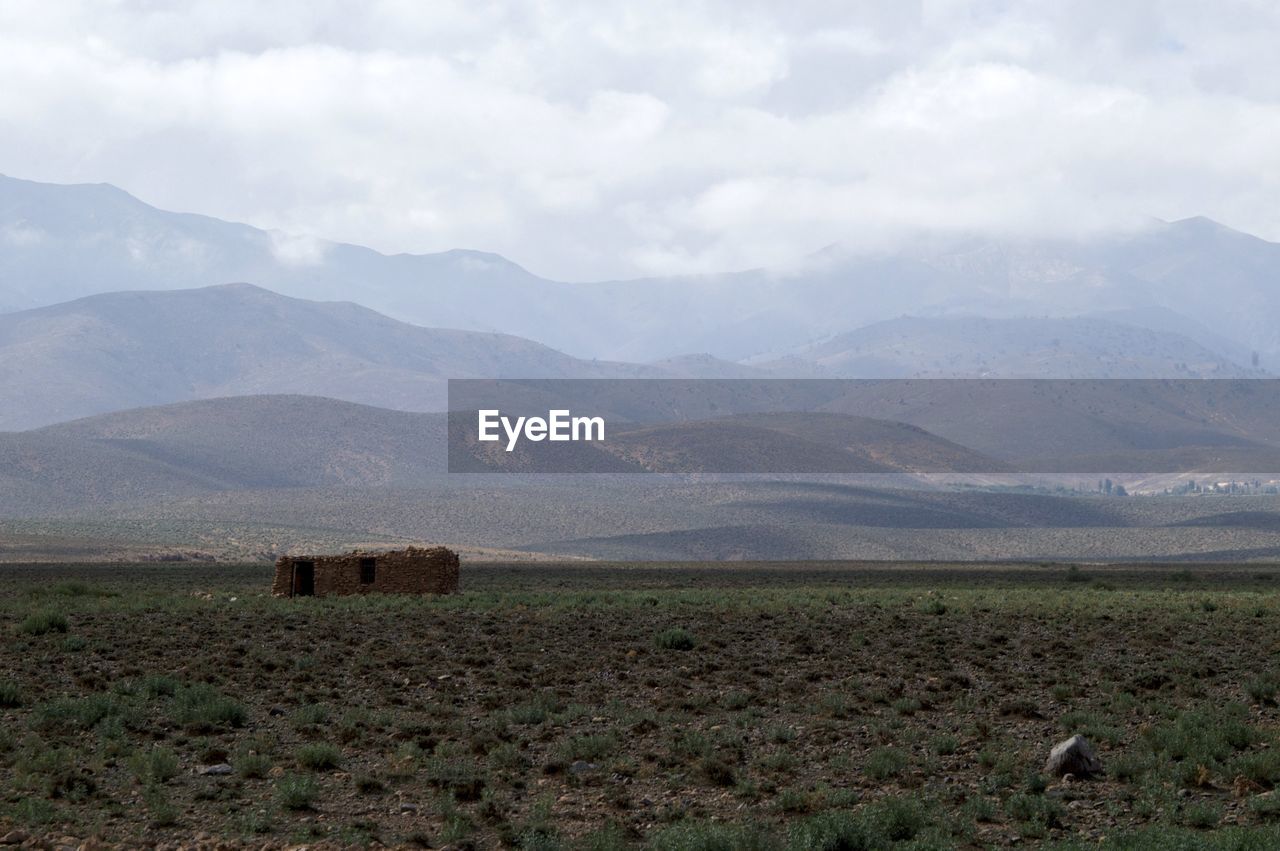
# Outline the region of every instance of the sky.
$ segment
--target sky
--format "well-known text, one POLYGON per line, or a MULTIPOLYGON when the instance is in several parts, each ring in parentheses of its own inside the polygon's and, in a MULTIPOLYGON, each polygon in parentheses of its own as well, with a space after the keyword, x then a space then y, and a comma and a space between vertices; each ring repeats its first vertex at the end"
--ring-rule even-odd
POLYGON ((549 0, 490 2, 483 0, 197 0, 176 4, 146 0, 0 0, 0 174, 48 182, 110 182, 161 208, 204 213, 295 234, 417 253, 464 247, 497 252, 541 275, 566 280, 592 280, 784 265, 831 244, 875 249, 918 231, 1072 237, 1198 215, 1280 241, 1280 5, 1266 0, 1074 0, 1070 2, 824 2, 549 0))

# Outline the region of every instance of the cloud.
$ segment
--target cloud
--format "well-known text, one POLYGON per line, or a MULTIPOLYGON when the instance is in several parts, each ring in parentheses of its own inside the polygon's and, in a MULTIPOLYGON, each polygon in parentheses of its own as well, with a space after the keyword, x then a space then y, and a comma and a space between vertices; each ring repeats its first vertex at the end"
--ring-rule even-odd
POLYGON ((279 262, 287 266, 300 267, 318 266, 323 262, 332 244, 313 237, 288 234, 278 231, 271 231, 269 235, 272 255, 279 262))
POLYGON ((784 264, 833 242, 874 247, 916 229, 1026 234, 1075 234, 1201 214, 1280 240, 1280 57, 1280 11, 1262 2, 1234 2, 1212 9, 1190 2, 1000 4, 949 0, 886 4, 732 2, 628 4, 549 0, 537 4, 387 0, 365 4, 207 0, 181 4, 13 1, 0 10, 0 172, 40 180, 112 182, 161 207, 202 212, 294 234, 302 241, 281 243, 286 254, 319 238, 364 243, 386 251, 493 250, 550 277, 585 279, 784 264))

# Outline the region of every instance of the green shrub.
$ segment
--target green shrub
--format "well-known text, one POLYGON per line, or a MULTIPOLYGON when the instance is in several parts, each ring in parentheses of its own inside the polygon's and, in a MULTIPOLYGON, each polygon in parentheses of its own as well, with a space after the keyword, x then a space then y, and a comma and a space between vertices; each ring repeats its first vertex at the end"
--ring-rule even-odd
POLYGON ((1058 801, 1038 794, 1019 793, 1013 795, 1006 801, 1005 808, 1010 817, 1019 822, 1026 822, 1042 828, 1054 828, 1060 826, 1063 812, 1061 805, 1058 801))
POLYGON ((693 635, 685 629, 677 627, 664 630, 655 636, 655 644, 657 648, 665 650, 687 651, 693 649, 696 645, 696 641, 693 635))
POLYGON ((0 683, 0 708, 15 708, 19 707, 23 704, 23 700, 21 691, 16 684, 9 681, 4 681, 0 683))
POLYGON ((787 744, 795 740, 797 735, 795 729, 785 724, 779 724, 771 727, 767 732, 767 736, 769 741, 775 744, 787 744))
POLYGON ((172 676, 164 675, 148 675, 138 685, 138 692, 143 696, 149 699, 154 699, 160 697, 170 697, 175 695, 181 687, 180 681, 172 676))
POLYGON ((369 774, 361 774, 356 776, 355 781, 355 785, 358 791, 363 794, 378 794, 386 791, 386 785, 376 776, 369 774))
POLYGON ((974 821, 978 823, 991 823, 996 820, 997 808, 990 798, 975 796, 966 801, 963 807, 964 812, 974 821))
POLYGON ((929 824, 924 808, 918 801, 903 797, 889 797, 870 805, 862 811, 861 816, 866 825, 870 840, 869 847, 878 848, 886 844, 913 840, 929 824))
POLYGON ((808 794, 801 789, 787 788, 779 793, 776 800, 776 806, 780 812, 788 814, 804 813, 809 811, 811 803, 808 794))
POLYGON ((8 814, 17 822, 31 826, 46 825, 58 819, 58 811, 50 802, 36 798, 22 798, 10 807, 7 808, 8 814))
POLYGON ((1181 822, 1189 827, 1206 830, 1217 826, 1221 820, 1222 812, 1220 807, 1211 803, 1190 803, 1184 807, 1179 817, 1181 822))
POLYGON ((340 765, 342 756, 339 748, 327 743, 314 743, 303 746, 298 752, 298 762, 302 767, 312 770, 324 770, 336 768, 340 765))
POLYGON ((543 723, 551 715, 562 710, 562 705, 553 695, 544 694, 536 696, 533 700, 513 706, 508 712, 510 723, 522 725, 534 725, 543 723))
POLYGON ((598 760, 615 752, 620 744, 613 734, 586 734, 586 735, 570 737, 562 745, 560 750, 563 757, 570 760, 598 760))
POLYGON ((659 831, 650 838, 647 846, 655 851, 774 851, 778 847, 774 838, 765 827, 749 824, 733 825, 699 822, 683 822, 659 831))
POLYGON ((737 777, 733 768, 728 762, 721 759, 711 757, 707 757, 700 762, 698 770, 700 775, 715 786, 728 787, 735 785, 737 777))
POLYGON ((671 746, 671 753, 676 756, 690 759, 702 757, 709 757, 714 751, 713 743, 707 735, 697 730, 686 729, 678 732, 673 739, 671 746))
MULTIPOLYGON (((1222 708, 1211 710, 1192 710, 1181 712, 1171 721, 1149 729, 1143 738, 1152 752, 1180 764, 1179 777, 1185 786, 1196 785, 1200 776, 1200 767, 1210 770, 1220 770, 1225 762, 1237 751, 1243 750, 1258 740, 1258 733, 1248 722, 1247 710, 1239 704, 1230 704, 1222 708)), ((1261 770, 1261 765, 1253 767, 1261 770)))
POLYGON ((294 775, 285 775, 276 784, 276 794, 279 804, 286 809, 293 810, 301 810, 310 809, 318 796, 318 787, 314 779, 308 776, 294 775))
POLYGON ((178 811, 168 800, 162 789, 157 786, 149 786, 144 790, 143 797, 149 816, 148 823, 151 828, 161 828, 173 826, 178 821, 178 811))
POLYGON ((243 777, 253 779, 260 779, 266 777, 272 766, 272 760, 264 754, 256 753, 242 755, 235 760, 234 765, 237 772, 243 777))
POLYGON ((44 731, 63 729, 89 729, 106 719, 118 716, 122 711, 122 707, 112 696, 104 694, 96 694, 83 698, 60 698, 36 706, 32 717, 33 725, 38 729, 44 731))
POLYGON ((37 636, 53 632, 66 633, 68 629, 68 620, 62 613, 51 610, 44 610, 29 615, 22 621, 19 628, 24 633, 37 636))
POLYGON ((604 827, 582 837, 574 846, 577 851, 625 851, 634 847, 627 835, 627 830, 615 822, 609 822, 604 827))
POLYGON ((428 784, 444 791, 461 801, 473 801, 479 799, 486 785, 485 778, 471 762, 458 759, 435 758, 428 762, 424 770, 425 778, 428 784))
POLYGON ((1275 792, 1252 797, 1248 803, 1249 811, 1254 818, 1265 821, 1270 821, 1280 819, 1280 795, 1275 792))
POLYGON ((1114 757, 1107 766, 1109 775, 1122 782, 1130 782, 1138 780, 1155 768, 1155 761, 1150 755, 1144 754, 1122 753, 1114 757))
POLYGON ((1233 760, 1230 773, 1234 775, 1242 775, 1252 781, 1271 788, 1280 784, 1280 749, 1272 747, 1264 750, 1246 753, 1233 760))
POLYGON ((329 715, 328 708, 322 704, 308 704, 294 711, 290 718, 291 723, 296 727, 320 726, 327 721, 329 715))
POLYGON ((247 711, 241 704, 223 695, 207 684, 196 684, 178 689, 173 699, 173 717, 176 722, 194 732, 207 732, 220 727, 241 727, 247 718, 247 711))
POLYGON ((53 585, 47 589, 48 594, 66 597, 110 597, 117 596, 117 592, 101 588, 96 588, 88 583, 81 581, 66 581, 53 585))
POLYGON ((1109 721, 1106 715, 1097 712, 1080 710, 1064 713, 1059 720, 1060 726, 1069 733, 1081 733, 1093 742, 1102 742, 1113 745, 1119 743, 1123 735, 1121 729, 1109 721))
POLYGON ((1265 674, 1249 682, 1246 686, 1246 692, 1255 703, 1262 705, 1275 705, 1277 691, 1280 691, 1280 682, 1275 675, 1265 674))
POLYGON ((179 768, 179 760, 175 753, 167 748, 156 747, 146 751, 135 752, 128 760, 129 768, 143 785, 163 784, 177 775, 179 768))
POLYGON ((931 745, 934 752, 940 756, 946 756, 953 755, 958 749, 959 745, 959 741, 955 736, 947 734, 942 734, 933 739, 931 745))
POLYGON ((901 751, 893 748, 883 747, 875 750, 868 756, 865 768, 867 774, 874 780, 883 781, 900 773, 907 766, 907 756, 901 751))
POLYGON ((941 600, 934 597, 928 597, 921 601, 917 606, 918 611, 928 615, 941 616, 947 612, 947 606, 941 600))

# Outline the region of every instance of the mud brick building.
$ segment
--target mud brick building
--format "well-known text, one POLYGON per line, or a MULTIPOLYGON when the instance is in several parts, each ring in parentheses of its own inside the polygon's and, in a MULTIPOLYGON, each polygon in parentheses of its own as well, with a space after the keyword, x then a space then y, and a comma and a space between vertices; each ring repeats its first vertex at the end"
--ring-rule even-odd
POLYGON ((275 597, 354 595, 370 593, 443 594, 457 592, 459 583, 459 556, 453 551, 443 547, 421 548, 411 547, 403 550, 377 553, 357 551, 345 554, 306 556, 282 556, 277 561, 272 593, 275 597))

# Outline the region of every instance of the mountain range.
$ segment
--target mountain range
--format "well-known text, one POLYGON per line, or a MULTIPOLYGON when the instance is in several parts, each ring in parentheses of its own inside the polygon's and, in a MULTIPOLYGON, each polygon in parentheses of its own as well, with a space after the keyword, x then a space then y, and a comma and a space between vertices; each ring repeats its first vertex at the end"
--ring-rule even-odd
POLYGON ((61 304, 0 315, 0 430, 22 430, 106 412, 206 398, 262 394, 312 395, 407 411, 443 411, 448 378, 674 378, 1028 376, 1065 377, 1257 377, 1266 373, 1238 365, 1183 336, 1099 319, 1031 319, 915 318, 886 321, 766 361, 739 364, 704 354, 669 358, 645 364, 575 358, 534 341, 512 335, 414 326, 348 302, 319 302, 283 296, 250 284, 225 284, 196 289, 104 293, 61 304))
MULTIPOLYGON (((702 351, 724 360, 769 359, 876 322, 901 317, 983 316, 995 319, 1086 316, 1186 337, 1220 358, 1236 362, 1257 352, 1261 367, 1280 363, 1280 246, 1203 219, 1151 223, 1145 229, 1084 240, 1008 240, 925 235, 880 252, 857 252, 834 246, 785 268, 637 280, 569 283, 546 280, 497 255, 464 250, 422 255, 385 255, 360 246, 300 238, 197 215, 162 212, 109 185, 53 185, 0 177, 0 310, 17 311, 110 291, 191 288, 245 281, 286 295, 314 300, 356 300, 374 310, 417 325, 520 335, 578 357, 648 362, 702 351)), ((1188 350, 1175 363, 1200 363, 1204 354, 1188 350)))
MULTIPOLYGON (((0 177, 0 542, 23 540, 28 555, 55 538, 77 552, 104 553, 104 541, 148 542, 159 551, 192 546, 222 557, 264 557, 300 542, 325 547, 424 540, 589 557, 721 558, 1264 557, 1280 552, 1275 501, 1107 500, 1075 494, 968 492, 906 477, 922 469, 977 477, 988 488, 1015 471, 1149 471, 1156 489, 1190 471, 1280 470, 1280 405, 1264 382, 1197 382, 1198 378, 1267 378, 1280 364, 1280 246, 1196 218, 1078 241, 921 236, 879 253, 832 247, 784 268, 592 283, 548 281, 497 255, 473 251, 396 255, 157 209, 108 185, 59 186, 0 177), (447 379, 1154 378, 1158 382, 862 382, 829 393, 816 383, 763 391, 752 380, 656 401, 664 416, 650 419, 626 394, 591 397, 625 422, 585 469, 693 473, 685 477, 464 475, 446 473, 444 394, 447 379), (885 476, 875 488, 845 482, 719 481, 716 474, 760 461, 795 471, 885 476)), ((475 453, 464 460, 475 473, 538 469, 534 456, 475 453)))
POLYGON ((662 369, 576 359, 532 341, 508 335, 415 327, 351 303, 317 302, 285 297, 245 283, 189 290, 107 293, 48 307, 0 315, 0 429, 25 429, 105 412, 212 397, 280 393, 322 396, 410 411, 444 410, 446 379, 473 377, 656 377, 672 374, 662 369))

